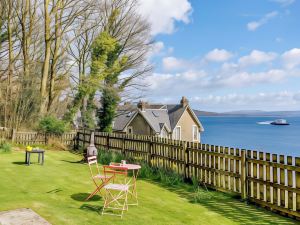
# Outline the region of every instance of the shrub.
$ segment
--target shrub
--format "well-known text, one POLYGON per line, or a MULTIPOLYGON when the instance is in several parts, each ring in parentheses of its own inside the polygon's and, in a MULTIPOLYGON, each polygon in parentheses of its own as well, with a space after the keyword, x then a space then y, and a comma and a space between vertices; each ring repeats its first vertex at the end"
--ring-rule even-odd
POLYGON ((199 203, 203 202, 203 201, 212 199, 213 196, 211 192, 206 189, 205 189, 198 187, 197 187, 194 192, 194 202, 199 203))
POLYGON ((194 189, 193 198, 195 203, 200 203, 204 201, 204 200, 208 200, 212 198, 213 196, 211 192, 205 187, 207 186, 201 187, 199 186, 199 182, 197 178, 196 177, 192 177, 192 182, 194 189))
POLYGON ((113 161, 113 156, 111 152, 100 149, 98 151, 98 162, 103 165, 109 165, 109 163, 113 161))
POLYGON ((5 143, 1 143, 0 146, 0 152, 7 153, 11 152, 12 148, 11 144, 4 142, 5 143))
POLYGON ((39 130, 48 134, 52 134, 61 135, 65 132, 67 128, 65 123, 63 122, 65 121, 60 120, 53 116, 47 116, 43 118, 42 118, 39 123, 39 127, 38 125, 39 130))

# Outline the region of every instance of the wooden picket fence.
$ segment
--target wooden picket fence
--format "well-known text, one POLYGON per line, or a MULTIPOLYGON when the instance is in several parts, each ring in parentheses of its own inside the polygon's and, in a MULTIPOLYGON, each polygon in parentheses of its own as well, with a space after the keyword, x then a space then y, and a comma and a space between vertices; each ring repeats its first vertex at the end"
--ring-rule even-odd
MULTIPOLYGON (((153 166, 171 169, 182 175, 188 179, 196 178, 202 183, 214 189, 229 192, 235 193, 243 198, 276 212, 300 219, 300 158, 274 154, 234 148, 174 140, 150 136, 143 136, 119 134, 111 134, 99 132, 95 132, 95 146, 102 150, 116 151, 139 160, 143 160, 153 166)), ((87 130, 81 130, 77 132, 76 148, 84 148, 89 145, 90 136, 91 132, 87 130)))
POLYGON ((7 140, 17 144, 30 145, 35 145, 44 144, 44 145, 48 144, 48 143, 50 139, 54 139, 67 146, 74 148, 75 143, 77 135, 77 132, 71 132, 65 133, 61 135, 51 135, 43 133, 37 132, 27 132, 11 130, 8 130, 4 131, 0 131, 0 139, 7 140))

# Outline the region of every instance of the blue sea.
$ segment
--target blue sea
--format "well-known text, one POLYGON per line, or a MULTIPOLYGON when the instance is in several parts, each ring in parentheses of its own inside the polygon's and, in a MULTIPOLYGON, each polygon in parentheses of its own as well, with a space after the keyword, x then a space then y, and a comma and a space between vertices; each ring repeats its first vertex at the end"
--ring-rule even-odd
POLYGON ((279 118, 265 117, 217 117, 201 116, 200 118, 205 130, 201 135, 201 143, 240 148, 250 150, 254 150, 300 157, 300 117, 289 117, 285 118, 291 124, 288 126, 276 126, 268 124, 268 121, 272 121, 279 118))

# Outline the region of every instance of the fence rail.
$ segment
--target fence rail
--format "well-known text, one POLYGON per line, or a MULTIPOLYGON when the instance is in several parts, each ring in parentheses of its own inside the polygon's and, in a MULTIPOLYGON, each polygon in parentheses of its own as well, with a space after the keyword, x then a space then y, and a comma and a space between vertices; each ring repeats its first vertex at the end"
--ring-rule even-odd
MULTIPOLYGON (((111 134, 99 132, 95 132, 95 146, 102 149, 119 152, 137 159, 145 161, 151 165, 173 170, 187 178, 196 178, 201 182, 212 188, 223 191, 232 192, 239 195, 243 198, 274 211, 282 213, 300 219, 300 158, 254 151, 250 150, 244 150, 219 146, 173 140, 150 136, 143 136, 119 134, 111 134)), ((89 143, 91 131, 86 130, 80 130, 77 134, 77 138, 76 143, 77 147, 85 148, 89 143)))

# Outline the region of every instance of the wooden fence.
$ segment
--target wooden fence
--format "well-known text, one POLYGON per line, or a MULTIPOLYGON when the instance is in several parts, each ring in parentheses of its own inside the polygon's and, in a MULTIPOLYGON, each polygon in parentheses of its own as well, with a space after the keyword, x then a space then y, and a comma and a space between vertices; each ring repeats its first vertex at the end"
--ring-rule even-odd
POLYGON ((50 139, 54 139, 65 145, 73 148, 74 147, 77 134, 76 132, 69 132, 62 135, 51 135, 43 133, 35 132, 17 132, 14 130, 6 130, 4 131, 0 131, 0 139, 5 140, 9 140, 17 144, 29 145, 42 144, 48 144, 48 143, 50 139))
MULTIPOLYGON (((229 192, 233 192, 239 195, 243 198, 274 211, 300 219, 300 158, 267 153, 212 145, 166 139, 157 137, 102 133, 100 132, 95 132, 95 146, 101 149, 119 152, 137 159, 146 161, 150 165, 174 170, 189 179, 196 178, 201 182, 214 189, 229 192)), ((77 139, 76 143, 77 147, 85 148, 89 143, 90 137, 90 131, 86 130, 80 130, 77 134, 77 139)))

